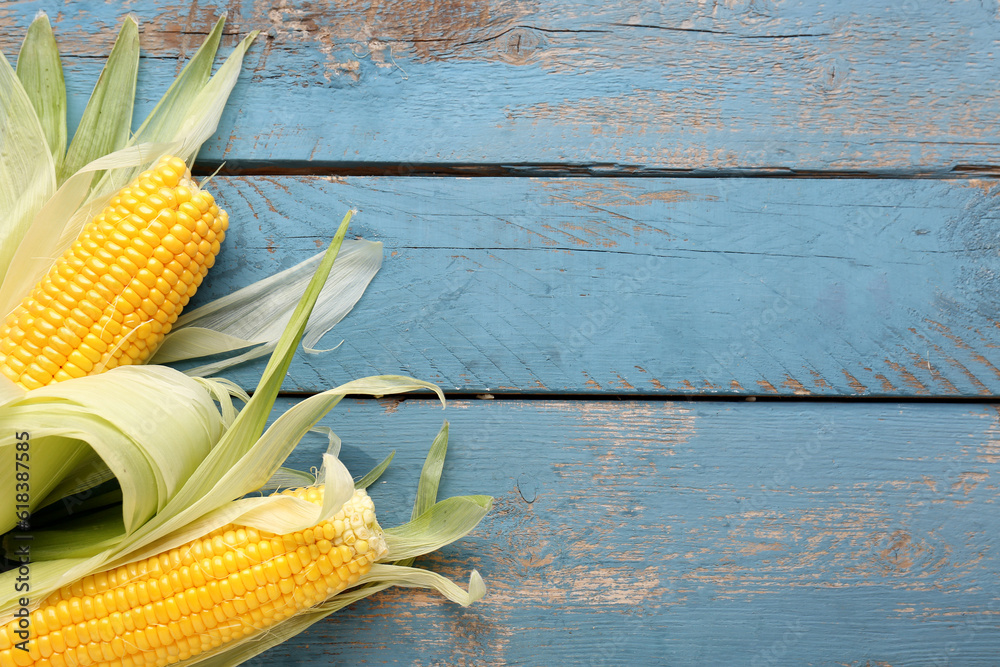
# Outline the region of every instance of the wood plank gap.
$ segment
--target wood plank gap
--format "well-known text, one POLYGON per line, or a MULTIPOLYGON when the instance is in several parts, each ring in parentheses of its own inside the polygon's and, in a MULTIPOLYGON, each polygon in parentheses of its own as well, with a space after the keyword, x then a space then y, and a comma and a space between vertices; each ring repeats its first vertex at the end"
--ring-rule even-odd
MULTIPOLYGON (((492 392, 487 394, 474 392, 446 392, 446 401, 480 400, 485 401, 598 401, 641 402, 645 401, 660 402, 728 402, 732 403, 753 402, 887 404, 946 404, 1000 405, 1000 395, 981 396, 935 396, 889 395, 856 396, 842 395, 757 395, 712 394, 586 393, 540 393, 492 392)), ((350 395, 349 398, 360 400, 390 400, 395 401, 418 400, 438 400, 429 392, 415 392, 405 395, 378 398, 350 395)), ((315 394, 309 392, 292 392, 282 391, 279 396, 291 399, 305 399, 315 394)))
POLYGON ((409 176, 416 177, 548 177, 613 178, 617 177, 640 178, 779 178, 802 179, 918 179, 939 180, 1000 178, 1000 165, 957 165, 949 169, 915 167, 903 169, 865 170, 797 170, 780 167, 753 167, 730 169, 670 169, 624 164, 606 164, 520 163, 514 164, 406 162, 349 162, 262 160, 200 160, 194 168, 195 176, 221 175, 226 176, 302 176, 347 177, 409 176))

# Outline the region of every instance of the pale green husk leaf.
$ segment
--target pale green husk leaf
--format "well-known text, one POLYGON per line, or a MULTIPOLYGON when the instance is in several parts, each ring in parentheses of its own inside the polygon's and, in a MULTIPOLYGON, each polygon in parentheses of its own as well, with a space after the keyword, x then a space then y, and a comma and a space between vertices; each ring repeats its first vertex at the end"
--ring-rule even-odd
POLYGON ((5 405, 22 397, 26 392, 5 376, 0 375, 0 408, 4 407, 5 405))
MULTIPOLYGON (((437 501, 437 493, 447 451, 449 432, 449 424, 446 420, 432 443, 421 472, 411 515, 411 521, 430 511, 437 501)), ((402 566, 411 566, 416 556, 399 556, 395 564, 402 566)))
POLYGON ((67 135, 66 109, 67 105, 63 70, 56 42, 48 18, 44 13, 40 13, 31 24, 18 55, 16 73, 33 105, 42 128, 57 172, 61 167, 66 149, 67 135))
MULTIPOLYGON (((59 508, 70 514, 99 506, 92 503, 95 498, 94 494, 101 485, 113 479, 114 474, 97 452, 92 452, 78 464, 71 475, 64 478, 53 490, 47 494, 41 506, 51 515, 59 508)), ((122 492, 119 487, 114 493, 117 497, 116 502, 121 502, 122 492)))
POLYGON ((60 183, 92 161, 124 147, 129 140, 138 69, 139 54, 138 25, 133 17, 127 16, 124 21, 111 53, 89 100, 77 129, 66 153, 64 162, 58 173, 60 183))
MULTIPOLYGON (((79 466, 95 452, 120 481, 123 493, 122 517, 127 530, 135 529, 165 507, 222 435, 223 423, 210 397, 197 382, 167 367, 132 366, 38 389, 5 406, 0 413, 0 457, 13 461, 17 431, 29 430, 33 510, 42 505, 47 495, 74 470, 81 479, 93 471, 79 466)), ((0 531, 6 532, 15 526, 14 508, 7 502, 0 504, 0 531)), ((14 466, 0 466, 0 488, 14 489, 16 471, 14 466)))
POLYGON ((327 453, 331 455, 339 458, 342 442, 340 438, 335 434, 331 428, 324 426, 315 426, 309 430, 316 434, 324 435, 327 439, 327 453))
MULTIPOLYGON (((241 41, 215 74, 209 78, 224 23, 224 17, 219 19, 201 47, 145 120, 129 143, 133 144, 154 142, 171 144, 171 149, 151 156, 150 163, 168 153, 184 159, 190 166, 201 146, 216 130, 227 100, 238 78, 246 52, 260 31, 253 31, 241 41)), ((131 168, 108 173, 94 189, 94 197, 101 199, 117 191, 136 177, 146 165, 138 165, 131 168)))
MULTIPOLYGON (((194 110, 195 100, 210 78, 226 18, 224 14, 217 21, 206 39, 198 50, 171 85, 150 114, 144 121, 131 140, 135 143, 173 141, 178 137, 180 129, 187 118, 193 115, 203 115, 212 116, 212 110, 194 110)), ((231 57, 234 62, 242 59, 245 47, 239 54, 231 57)))
MULTIPOLYGON (((252 348, 238 355, 204 364, 186 371, 192 375, 211 375, 233 365, 266 355, 273 350, 275 342, 291 316, 291 295, 300 293, 323 255, 316 255, 306 261, 182 315, 172 332, 166 337, 150 363, 169 363, 211 355, 226 354, 242 349, 252 348)), ((319 298, 315 314, 308 324, 303 337, 303 345, 307 352, 313 352, 320 339, 353 308, 381 266, 382 243, 363 241, 345 241, 337 262, 319 298)))
POLYGON ((234 397, 245 404, 249 402, 250 396, 240 387, 230 380, 222 378, 207 379, 201 378, 193 378, 198 382, 209 392, 213 399, 220 406, 225 427, 229 428, 235 420, 238 413, 232 400, 234 397))
POLYGON ((481 576, 475 569, 471 573, 467 591, 463 590, 453 582, 436 573, 421 569, 388 564, 376 563, 372 567, 369 573, 362 577, 359 583, 388 583, 394 586, 432 589, 437 591, 451 601, 466 607, 483 598, 486 593, 486 588, 481 576))
POLYGON ((389 552, 394 560, 403 560, 432 552, 463 537, 475 527, 489 511, 492 505, 492 498, 488 496, 457 496, 439 502, 415 519, 403 525, 386 530, 385 534, 389 552))
POLYGON ((128 142, 130 146, 143 143, 164 146, 163 150, 150 153, 146 162, 106 172, 94 188, 88 201, 91 216, 97 213, 110 196, 130 182, 146 167, 167 153, 180 157, 190 164, 203 143, 216 131, 221 114, 239 74, 246 51, 259 32, 252 31, 232 52, 213 77, 206 80, 222 29, 221 18, 199 50, 165 94, 137 132, 128 142), (178 117, 166 117, 184 104, 188 105, 178 117))
POLYGON ((261 492, 275 491, 280 489, 297 488, 310 485, 316 482, 315 476, 311 473, 306 472, 290 468, 281 467, 270 477, 267 483, 260 488, 261 492))
MULTIPOLYGON (((232 521, 234 511, 243 521, 268 529, 304 528, 320 516, 331 516, 353 489, 353 482, 338 460, 328 455, 319 476, 328 484, 324 505, 319 509, 287 497, 234 500, 267 483, 301 437, 346 394, 385 394, 428 388, 440 392, 434 385, 409 378, 389 376, 359 379, 296 405, 260 435, 312 309, 336 257, 351 215, 347 215, 283 334, 253 396, 221 436, 209 438, 216 446, 201 458, 185 457, 189 473, 179 486, 149 465, 143 485, 172 490, 165 503, 157 502, 157 513, 138 527, 119 525, 115 517, 99 513, 86 525, 92 532, 93 544, 56 545, 57 540, 37 538, 46 555, 66 562, 66 568, 43 577, 33 570, 33 589, 39 600, 58 587, 114 563, 133 559, 145 549, 159 548, 173 540, 188 541, 194 521, 202 531, 209 521, 232 521), (87 559, 78 556, 93 550, 94 545, 107 548, 87 559)), ((125 488, 132 467, 142 463, 135 454, 141 447, 129 449, 125 441, 132 431, 121 432, 88 411, 94 407, 36 398, 40 392, 69 391, 75 400, 84 401, 82 381, 113 383, 124 374, 164 373, 180 379, 177 384, 198 390, 220 429, 223 422, 202 380, 193 380, 175 371, 153 366, 121 367, 107 373, 26 393, 21 402, 44 407, 61 428, 51 434, 37 431, 46 423, 35 416, 30 421, 8 409, 3 411, 12 421, 7 430, 12 432, 15 423, 33 423, 33 437, 63 436, 67 448, 80 446, 71 440, 82 432, 100 431, 103 437, 99 446, 111 453, 103 457, 125 488), (136 457, 129 465, 118 465, 125 455, 136 457)), ((138 427, 146 420, 144 439, 178 437, 177 424, 148 423, 148 417, 137 417, 138 427)), ((137 404, 119 407, 142 416, 157 402, 136 398, 137 404)), ((9 613, 17 603, 13 597, 0 597, 0 615, 9 613)), ((0 576, 0 591, 9 596, 14 589, 7 573, 0 576)), ((150 505, 124 510, 125 519, 142 514, 150 505)), ((120 388, 114 403, 133 393, 130 388, 120 388)), ((147 453, 159 466, 171 465, 147 453)), ((169 452, 171 447, 158 443, 162 451, 169 452)))
POLYGON ((437 495, 447 450, 450 426, 446 420, 432 443, 420 475, 415 501, 411 516, 411 521, 416 519, 431 509, 437 501, 437 495))
POLYGON ((259 31, 253 31, 240 42, 216 73, 194 98, 189 107, 189 111, 175 137, 184 142, 179 155, 189 162, 193 162, 201 145, 215 132, 227 100, 240 74, 243 58, 259 31))
POLYGON ((0 53, 0 137, 4 138, 0 146, 0 280, 4 280, 17 247, 37 212, 56 189, 55 170, 52 155, 49 151, 44 132, 31 101, 6 58, 0 53))

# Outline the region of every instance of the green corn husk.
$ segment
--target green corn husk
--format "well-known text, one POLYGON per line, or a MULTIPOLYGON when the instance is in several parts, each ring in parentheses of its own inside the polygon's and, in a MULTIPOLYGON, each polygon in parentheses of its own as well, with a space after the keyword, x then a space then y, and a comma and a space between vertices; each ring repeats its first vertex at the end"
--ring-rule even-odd
MULTIPOLYGON (((325 489, 322 507, 286 495, 258 496, 253 493, 290 474, 280 466, 304 435, 348 394, 384 395, 417 390, 432 390, 444 402, 440 389, 430 383, 399 376, 381 376, 359 379, 303 400, 264 429, 283 378, 347 230, 348 213, 289 321, 252 397, 238 413, 232 408, 230 387, 224 382, 193 378, 160 366, 124 367, 24 393, 1 391, 0 421, 31 423, 32 460, 58 448, 61 460, 76 461, 98 457, 121 485, 121 502, 72 520, 72 526, 32 531, 32 599, 36 607, 50 593, 85 576, 168 550, 233 522, 280 534, 305 529, 333 516, 354 491, 355 483, 335 454, 340 442, 334 436, 315 481, 325 489), (172 414, 172 424, 185 424, 184 429, 166 428, 156 417, 157 413, 172 414), (177 397, 174 405, 157 405, 172 394, 177 397), (125 391, 133 397, 124 404, 119 401, 125 391), (173 413, 188 405, 182 420, 173 413)), ((437 502, 436 495, 446 449, 447 423, 434 442, 422 473, 411 522, 385 532, 388 553, 355 586, 281 624, 178 664, 232 665, 252 657, 350 603, 391 586, 430 588, 466 606, 486 594, 481 577, 473 570, 467 591, 438 575, 409 565, 412 558, 435 550, 468 534, 490 510, 492 499, 485 496, 461 496, 437 502)), ((17 571, 0 574, 0 625, 11 621, 20 601, 14 586, 17 571)), ((0 438, 0 455, 12 455, 17 442, 0 438)), ((8 535, 5 546, 12 549, 18 542, 17 535, 8 535)), ((361 481, 373 483, 384 464, 361 481)))
MULTIPOLYGON (((258 33, 252 32, 238 44, 215 74, 211 74, 226 17, 220 18, 199 49, 136 132, 130 134, 139 55, 138 28, 135 19, 127 17, 67 150, 66 145, 66 95, 57 44, 47 17, 41 13, 31 25, 18 57, 16 72, 0 53, 0 228, 0 316, 8 315, 76 238, 85 224, 104 208, 110 197, 163 155, 172 154, 191 164, 203 143, 215 133, 225 104, 238 79, 243 59, 258 33)), ((298 298, 322 258, 320 253, 300 264, 182 316, 150 363, 169 363, 211 355, 224 357, 185 372, 203 376, 272 352, 298 298)), ((319 298, 319 306, 304 335, 306 352, 315 353, 319 339, 351 310, 381 266, 382 244, 368 241, 346 241, 342 257, 319 298)))
MULTIPOLYGON (((330 445, 316 477, 281 465, 307 431, 348 394, 377 396, 419 390, 442 391, 430 383, 399 376, 378 376, 352 381, 303 401, 264 428, 299 340, 312 352, 323 334, 351 309, 380 266, 382 244, 344 240, 351 213, 347 214, 328 250, 287 271, 187 314, 165 343, 156 361, 176 361, 210 354, 241 353, 183 373, 161 365, 129 366, 31 391, 22 390, 0 375, 0 457, 13 461, 22 432, 30 433, 32 482, 28 511, 20 511, 13 499, 0 500, 0 527, 7 550, 21 529, 32 531, 32 606, 38 606, 50 592, 89 574, 140 559, 234 522, 279 533, 303 529, 335 514, 357 486, 337 456, 340 441, 328 431, 330 445), (199 377, 238 362, 270 353, 270 358, 252 398, 227 380, 199 377), (258 492, 287 484, 323 484, 325 501, 321 507, 287 496, 261 496, 258 492)), ((213 76, 211 72, 222 33, 222 18, 137 132, 130 134, 138 57, 138 27, 127 18, 71 142, 67 142, 65 89, 56 40, 43 13, 31 25, 14 69, 0 53, 0 313, 9 313, 113 193, 165 153, 191 160, 214 131, 256 32, 246 37, 213 76)), ((436 589, 453 601, 468 605, 486 594, 481 577, 473 570, 467 592, 439 575, 411 567, 412 560, 469 533, 490 509, 490 497, 465 496, 437 502, 436 493, 447 442, 447 425, 434 442, 422 475, 411 522, 385 532, 389 553, 354 587, 266 632, 182 664, 231 665, 253 656, 346 605, 393 585, 436 589)), ((20 602, 12 572, 0 573, 0 624, 9 621, 20 602)), ((0 466, 0 488, 14 488, 18 481, 14 466, 0 466)), ((391 461, 391 456, 356 484, 371 484, 391 461)))

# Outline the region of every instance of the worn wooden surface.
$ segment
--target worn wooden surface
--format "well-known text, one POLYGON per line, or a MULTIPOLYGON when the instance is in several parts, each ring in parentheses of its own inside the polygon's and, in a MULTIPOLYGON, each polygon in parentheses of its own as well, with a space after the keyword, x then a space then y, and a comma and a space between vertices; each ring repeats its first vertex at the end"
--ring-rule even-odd
MULTIPOLYGON (((453 433, 442 494, 489 493, 497 496, 496 509, 473 536, 424 563, 461 579, 474 566, 486 575, 491 592, 482 603, 465 610, 441 604, 432 596, 404 591, 374 599, 276 649, 257 664, 578 665, 876 665, 995 665, 1000 636, 1000 555, 995 546, 1000 423, 995 406, 957 405, 619 401, 453 401, 446 410, 429 400, 342 403, 324 422, 342 436, 344 462, 360 476, 391 450, 399 452, 387 475, 371 490, 386 526, 405 521, 426 447, 446 417, 453 433)), ((298 447, 294 462, 303 467, 315 465, 325 445, 317 440, 298 447)))
POLYGON ((994 82, 1000 59, 995 43, 997 4, 970 0, 837 1, 687 0, 671 3, 587 0, 437 0, 324 2, 295 0, 205 1, 152 0, 94 3, 38 0, 0 4, 0 50, 14 54, 23 28, 38 9, 48 9, 70 60, 67 80, 80 100, 84 99, 124 12, 131 11, 141 20, 148 57, 142 72, 147 110, 177 70, 176 57, 191 54, 220 10, 230 11, 232 36, 259 28, 266 34, 248 60, 249 71, 236 91, 219 136, 202 155, 213 160, 316 161, 340 166, 382 164, 396 172, 417 165, 544 165, 602 170, 621 169, 850 171, 943 173, 998 164, 996 122, 1000 101, 994 82))
MULTIPOLYGON (((352 233, 385 243, 384 265, 356 312, 328 335, 323 347, 343 346, 328 354, 299 356, 284 386, 293 391, 317 391, 335 380, 393 371, 412 374, 461 392, 786 395, 993 396, 1000 394, 1000 339, 995 296, 1000 278, 1000 202, 989 181, 735 179, 317 178, 313 177, 219 178, 217 192, 235 222, 203 298, 217 296, 314 254, 348 207, 358 207, 352 233)), ((263 360, 233 374, 251 388, 264 365, 263 360)))
MULTIPOLYGON (((225 292, 316 250, 347 206, 359 206, 353 232, 386 244, 385 265, 358 307, 326 340, 346 343, 334 353, 295 361, 279 409, 315 390, 364 374, 401 371, 434 380, 458 396, 444 413, 429 401, 349 400, 327 422, 344 438, 344 460, 359 475, 393 448, 397 461, 374 491, 384 525, 404 520, 425 450, 444 417, 453 423, 443 493, 493 493, 497 509, 472 536, 424 563, 461 580, 476 566, 491 587, 489 597, 467 611, 418 591, 390 591, 343 612, 256 660, 254 664, 571 665, 995 665, 1000 654, 1000 605, 996 467, 1000 463, 997 187, 1000 7, 983 1, 684 0, 672 3, 512 0, 84 2, 37 1, 0 3, 0 49, 11 58, 34 12, 48 10, 66 57, 72 119, 78 118, 123 14, 133 11, 143 24, 139 114, 148 111, 223 9, 230 15, 223 51, 250 29, 263 29, 216 136, 201 153, 203 174, 226 162, 216 190, 234 215, 229 244, 201 298, 225 292), (725 395, 778 400, 718 400, 725 395), (489 391, 497 400, 466 400, 489 391)), ((317 464, 318 440, 299 447, 291 463, 304 468, 317 464)), ((261 366, 247 365, 230 376, 251 387, 261 366)))

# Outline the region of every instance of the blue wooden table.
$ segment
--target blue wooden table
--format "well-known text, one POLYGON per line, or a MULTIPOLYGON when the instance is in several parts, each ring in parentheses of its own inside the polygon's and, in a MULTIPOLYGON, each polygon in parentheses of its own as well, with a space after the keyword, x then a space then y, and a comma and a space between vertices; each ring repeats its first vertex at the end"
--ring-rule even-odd
MULTIPOLYGON (((48 10, 65 56, 72 125, 78 117, 126 11, 138 15, 143 46, 138 117, 143 117, 222 11, 229 11, 224 48, 252 29, 262 29, 216 136, 199 155, 203 175, 224 163, 215 187, 234 224, 202 299, 224 293, 316 253, 348 207, 359 208, 351 233, 385 243, 384 266, 353 313, 325 339, 338 350, 294 362, 278 410, 348 378, 400 372, 436 382, 450 394, 445 413, 431 399, 352 400, 324 421, 344 439, 343 459, 358 474, 395 449, 394 465, 373 491, 383 524, 405 521, 424 452, 445 417, 453 438, 442 493, 492 493, 497 506, 474 534, 422 563, 460 580, 478 567, 491 591, 481 603, 464 610, 432 594, 393 589, 344 611, 255 660, 254 664, 553 665, 992 665, 1000 663, 1000 515, 995 515, 1000 477, 1000 133, 1000 8, 973 0, 643 2, 463 0, 380 2, 153 0, 107 4, 37 0, 0 4, 0 50, 11 56, 36 10, 48 10)), ((324 442, 303 442, 290 463, 303 469, 317 464, 324 442)), ((232 370, 230 377, 252 388, 263 363, 232 370)))

